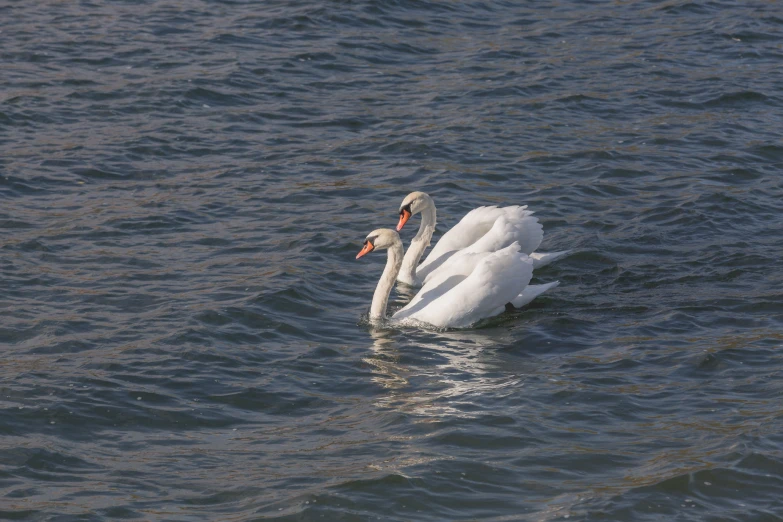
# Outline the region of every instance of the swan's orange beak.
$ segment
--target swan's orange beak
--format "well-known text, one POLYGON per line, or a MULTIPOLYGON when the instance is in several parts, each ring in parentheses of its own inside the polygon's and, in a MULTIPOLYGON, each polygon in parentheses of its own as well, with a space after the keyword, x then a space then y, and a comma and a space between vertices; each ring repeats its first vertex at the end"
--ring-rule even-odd
POLYGON ((396 228, 398 232, 403 228, 406 222, 410 219, 411 215, 412 215, 410 211, 406 209, 402 209, 400 212, 400 216, 398 224, 396 228))
POLYGON ((361 251, 357 254, 356 259, 358 259, 362 257, 373 250, 374 246, 372 242, 368 240, 364 243, 364 246, 361 251))

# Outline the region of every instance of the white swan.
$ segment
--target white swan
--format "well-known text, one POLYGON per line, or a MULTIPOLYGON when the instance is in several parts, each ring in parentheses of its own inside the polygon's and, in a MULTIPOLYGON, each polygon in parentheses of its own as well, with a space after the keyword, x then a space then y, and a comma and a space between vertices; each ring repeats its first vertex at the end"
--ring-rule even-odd
POLYGON ((436 224, 436 210, 432 198, 426 193, 417 191, 411 193, 403 200, 399 212, 400 216, 397 231, 401 230, 413 214, 422 213, 422 220, 418 232, 414 238, 404 258, 398 278, 400 282, 417 287, 426 282, 439 271, 447 268, 445 264, 451 257, 465 253, 492 252, 517 242, 522 252, 530 256, 534 268, 542 267, 566 255, 568 251, 548 253, 534 253, 543 239, 543 228, 526 206, 512 206, 500 208, 493 206, 479 207, 466 214, 461 221, 443 235, 425 260, 419 265, 419 260, 430 243, 436 224))
MULTIPOLYGON (((467 327, 482 319, 495 316, 507 309, 508 303, 518 307, 528 303, 541 293, 560 284, 555 282, 544 285, 527 286, 532 276, 533 264, 529 257, 520 251, 520 245, 516 243, 493 252, 470 253, 448 274, 443 273, 425 284, 411 302, 392 316, 394 320, 410 319, 431 324, 438 327, 467 327)), ((366 237, 363 248, 357 255, 357 259, 374 250, 388 249, 387 263, 374 293, 370 313, 370 321, 385 320, 389 296, 403 262, 403 246, 398 233, 390 229, 376 229, 366 237)))

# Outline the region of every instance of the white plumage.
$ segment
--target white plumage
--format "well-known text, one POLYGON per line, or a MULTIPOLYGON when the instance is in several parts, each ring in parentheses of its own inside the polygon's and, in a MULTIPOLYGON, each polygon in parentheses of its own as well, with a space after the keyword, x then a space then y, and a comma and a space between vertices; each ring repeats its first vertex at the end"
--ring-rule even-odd
POLYGON ((413 192, 404 199, 400 208, 400 221, 397 227, 398 232, 413 214, 422 213, 421 225, 404 258, 398 280, 406 284, 417 286, 427 282, 438 273, 444 270, 458 270, 459 262, 451 261, 461 259, 463 254, 489 253, 498 251, 514 243, 518 243, 520 252, 530 255, 530 261, 535 269, 566 255, 567 251, 548 253, 534 253, 543 239, 543 228, 527 206, 498 207, 494 206, 479 207, 469 212, 454 227, 444 234, 424 261, 419 264, 419 260, 430 243, 436 225, 436 210, 432 198, 424 192, 413 192))
MULTIPOLYGON (((557 285, 557 282, 544 285, 528 285, 532 276, 533 264, 529 257, 521 251, 519 243, 515 243, 491 252, 459 252, 459 262, 453 262, 449 269, 435 271, 411 302, 393 315, 392 320, 414 320, 445 328, 467 327, 479 321, 503 313, 508 302, 520 306, 527 303, 544 291, 557 285)), ((370 314, 370 320, 384 320, 389 294, 402 264, 402 243, 397 233, 389 229, 378 229, 368 235, 363 249, 357 257, 377 249, 388 249, 388 260, 375 292, 370 314)))

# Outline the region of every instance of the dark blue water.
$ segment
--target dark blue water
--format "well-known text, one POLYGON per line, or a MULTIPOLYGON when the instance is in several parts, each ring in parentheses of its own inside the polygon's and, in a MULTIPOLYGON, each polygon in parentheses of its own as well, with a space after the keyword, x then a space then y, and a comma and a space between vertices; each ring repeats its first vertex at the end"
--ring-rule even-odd
MULTIPOLYGON (((486 520, 783 521, 783 176, 783 12, 777 1, 617 1, 443 2, 439 1, 263 2, 196 1, 5 2, 0 11, 0 518, 20 520, 486 520), (412 189, 430 192, 438 205, 439 235, 475 206, 529 204, 545 227, 544 251, 572 249, 573 255, 536 272, 535 282, 560 281, 561 286, 485 329, 439 332, 411 328, 378 330, 362 322, 386 257, 379 254, 353 260, 369 230, 396 225, 398 204, 412 189)), ((401 289, 391 294, 394 308, 409 299, 401 289)))

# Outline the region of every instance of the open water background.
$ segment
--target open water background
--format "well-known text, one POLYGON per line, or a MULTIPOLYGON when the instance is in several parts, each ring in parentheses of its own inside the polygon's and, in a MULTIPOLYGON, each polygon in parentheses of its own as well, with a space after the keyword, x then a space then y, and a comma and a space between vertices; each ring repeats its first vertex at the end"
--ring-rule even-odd
MULTIPOLYGON (((417 520, 594 520, 783 521, 783 233, 783 11, 777 1, 608 1, 448 2, 428 0, 317 2, 166 1, 1 2, 0 11, 0 518, 18 520, 417 520), (477 205, 529 204, 545 226, 544 250, 573 249, 573 255, 535 273, 537 281, 561 280, 561 286, 518 313, 482 329, 442 332, 411 329, 374 330, 362 321, 386 256, 353 260, 367 231, 396 224, 398 204, 414 188, 434 195, 442 232, 477 205)), ((417 216, 402 234, 407 242, 419 225, 417 216)), ((406 302, 402 292, 393 294, 394 307, 406 302)))

